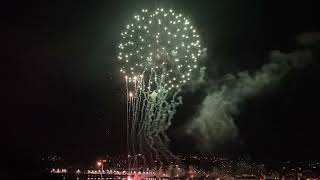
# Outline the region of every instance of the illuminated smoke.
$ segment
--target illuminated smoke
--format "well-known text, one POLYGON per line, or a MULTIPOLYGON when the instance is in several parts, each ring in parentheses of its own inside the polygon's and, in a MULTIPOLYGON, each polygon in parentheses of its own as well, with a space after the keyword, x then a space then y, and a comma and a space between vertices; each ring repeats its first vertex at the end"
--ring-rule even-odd
POLYGON ((261 68, 252 74, 246 71, 240 72, 236 74, 228 74, 223 78, 221 83, 213 84, 209 89, 206 96, 200 105, 198 111, 187 128, 187 133, 196 138, 199 144, 199 148, 209 150, 209 151, 234 141, 238 139, 238 130, 235 124, 234 118, 238 115, 240 110, 239 106, 249 98, 262 93, 269 87, 275 87, 290 70, 303 67, 309 64, 312 57, 312 52, 308 50, 299 51, 290 53, 283 53, 279 51, 272 51, 270 54, 270 63, 265 64, 261 68))

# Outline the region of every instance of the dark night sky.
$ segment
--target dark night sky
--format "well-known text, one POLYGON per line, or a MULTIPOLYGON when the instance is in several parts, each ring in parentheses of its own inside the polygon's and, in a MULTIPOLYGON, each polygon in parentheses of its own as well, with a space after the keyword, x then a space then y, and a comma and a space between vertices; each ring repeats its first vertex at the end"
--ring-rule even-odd
MULTIPOLYGON (((6 28, 1 30, 3 46, 7 54, 4 67, 5 79, 2 83, 3 97, 5 104, 4 111, 1 115, 3 131, 1 136, 4 147, 16 152, 23 151, 35 156, 51 153, 59 154, 70 159, 91 159, 105 153, 124 152, 125 139, 124 88, 118 73, 119 69, 115 58, 116 46, 122 26, 126 23, 128 17, 141 8, 154 6, 153 1, 132 1, 118 0, 112 1, 38 1, 13 2, 1 5, 6 17, 6 28)), ((267 56, 270 50, 290 51, 297 48, 296 36, 305 32, 319 32, 319 8, 311 1, 291 2, 263 0, 223 1, 204 1, 168 0, 160 4, 171 7, 191 17, 196 24, 208 49, 208 76, 216 78, 226 73, 255 69, 268 61, 267 56)), ((243 107, 243 111, 237 118, 238 125, 245 151, 257 157, 263 157, 290 159, 320 159, 318 141, 320 137, 318 132, 319 126, 318 110, 320 97, 318 84, 319 64, 290 74, 277 90, 249 100, 243 107)), ((201 99, 201 92, 186 95, 185 102, 176 116, 178 126, 188 119, 183 111, 194 112, 201 99)), ((184 149, 190 144, 189 139, 176 138, 172 148, 178 151, 184 149)))

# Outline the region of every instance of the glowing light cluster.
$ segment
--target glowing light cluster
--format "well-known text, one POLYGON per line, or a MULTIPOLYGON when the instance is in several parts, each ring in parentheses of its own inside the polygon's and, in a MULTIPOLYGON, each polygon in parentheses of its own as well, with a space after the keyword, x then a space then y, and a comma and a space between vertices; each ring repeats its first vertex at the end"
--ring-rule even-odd
MULTIPOLYGON (((202 48, 199 34, 188 18, 170 9, 158 8, 153 10, 144 9, 133 16, 129 24, 124 27, 118 46, 117 57, 120 63, 121 69, 120 68, 121 75, 125 77, 127 100, 127 150, 128 158, 133 157, 137 157, 141 158, 144 168, 146 163, 154 167, 166 163, 178 162, 178 158, 169 149, 168 145, 170 140, 166 133, 170 126, 177 107, 182 104, 182 98, 179 94, 182 86, 192 79, 199 75, 199 60, 205 56, 206 48, 202 48)), ((139 166, 138 158, 134 158, 128 165, 129 172, 139 166)))
POLYGON ((121 40, 118 46, 118 58, 121 64, 120 72, 125 76, 128 81, 134 82, 137 78, 142 76, 144 72, 155 71, 158 76, 154 78, 161 78, 165 79, 165 85, 168 89, 177 88, 191 79, 192 73, 194 70, 198 69, 198 61, 203 53, 200 41, 200 37, 195 28, 186 17, 181 14, 175 13, 172 9, 167 10, 162 8, 159 8, 153 11, 144 9, 139 13, 133 16, 132 22, 126 25, 124 30, 121 34, 121 40))

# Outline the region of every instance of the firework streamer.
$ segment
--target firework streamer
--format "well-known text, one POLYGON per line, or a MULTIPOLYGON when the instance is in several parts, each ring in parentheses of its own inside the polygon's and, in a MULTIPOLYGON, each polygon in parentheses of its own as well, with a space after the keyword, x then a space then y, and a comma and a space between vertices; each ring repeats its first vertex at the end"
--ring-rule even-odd
POLYGON ((124 30, 121 34, 121 39, 118 46, 118 59, 121 66, 120 72, 126 78, 127 108, 127 147, 129 170, 137 168, 140 164, 154 166, 159 165, 169 164, 173 162, 177 162, 178 158, 170 151, 168 147, 170 142, 167 132, 170 126, 177 107, 182 104, 182 97, 180 96, 181 88, 197 76, 199 71, 198 62, 203 56, 205 52, 201 44, 199 35, 189 19, 178 13, 170 9, 158 8, 154 10, 143 9, 133 16, 132 21, 126 25, 124 30))

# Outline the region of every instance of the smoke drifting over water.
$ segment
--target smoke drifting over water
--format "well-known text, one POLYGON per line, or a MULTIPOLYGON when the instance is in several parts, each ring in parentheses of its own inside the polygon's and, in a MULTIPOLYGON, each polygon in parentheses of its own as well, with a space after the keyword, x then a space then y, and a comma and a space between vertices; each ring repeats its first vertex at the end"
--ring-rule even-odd
POLYGON ((305 67, 312 61, 312 50, 302 50, 289 53, 285 53, 275 50, 270 53, 270 62, 264 65, 258 70, 253 73, 246 71, 240 72, 236 74, 228 74, 223 77, 220 83, 214 83, 208 88, 206 96, 200 105, 199 109, 188 126, 187 133, 196 139, 200 149, 208 151, 212 151, 216 148, 230 143, 239 140, 237 127, 234 119, 240 112, 239 106, 249 98, 262 94, 267 89, 276 87, 283 77, 292 70, 305 67))

